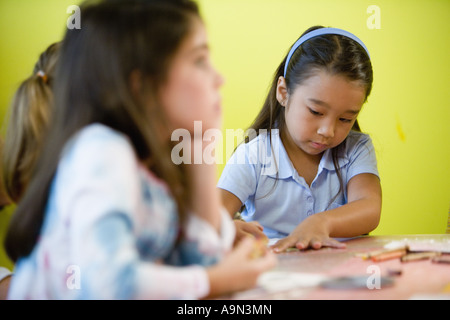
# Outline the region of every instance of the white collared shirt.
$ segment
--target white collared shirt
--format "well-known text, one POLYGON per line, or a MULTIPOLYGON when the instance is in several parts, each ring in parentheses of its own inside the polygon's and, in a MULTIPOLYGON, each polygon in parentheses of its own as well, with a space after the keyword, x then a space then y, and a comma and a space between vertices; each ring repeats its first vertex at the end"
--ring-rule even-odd
POLYGON ((317 174, 310 187, 306 182, 296 171, 282 143, 278 130, 272 130, 272 149, 267 133, 262 133, 248 143, 240 145, 230 158, 222 173, 218 183, 219 188, 229 191, 241 200, 245 207, 241 215, 247 221, 257 221, 263 225, 265 234, 270 238, 278 238, 287 236, 300 223, 312 214, 336 208, 347 203, 347 185, 351 178, 362 173, 369 173, 378 175, 376 156, 372 142, 368 135, 359 132, 351 131, 346 139, 342 155, 338 161, 344 185, 344 193, 339 195, 330 203, 339 190, 339 180, 333 163, 331 149, 325 151, 319 164, 317 174))

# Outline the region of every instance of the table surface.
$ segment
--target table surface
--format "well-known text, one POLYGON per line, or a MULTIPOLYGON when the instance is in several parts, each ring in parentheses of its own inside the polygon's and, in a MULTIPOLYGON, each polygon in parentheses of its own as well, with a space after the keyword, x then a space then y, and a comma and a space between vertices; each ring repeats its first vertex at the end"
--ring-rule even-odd
POLYGON ((443 298, 450 299, 450 263, 432 263, 431 259, 407 262, 401 262, 399 258, 376 262, 369 259, 363 259, 361 255, 377 249, 382 249, 388 244, 403 243, 435 248, 445 248, 445 251, 450 252, 450 234, 433 234, 429 235, 401 235, 379 236, 364 236, 346 240, 346 249, 323 248, 316 250, 293 251, 277 254, 278 264, 271 274, 277 274, 278 279, 288 285, 271 288, 260 285, 253 289, 235 294, 230 298, 237 299, 370 299, 439 299, 443 298), (337 289, 323 288, 323 281, 340 277, 347 277, 349 276, 365 280, 374 285, 378 283, 375 277, 381 278, 388 277, 391 281, 390 285, 382 285, 371 289, 366 285, 356 288, 337 289), (304 279, 312 281, 288 282, 301 275, 304 279), (317 278, 321 279, 314 282, 317 278))

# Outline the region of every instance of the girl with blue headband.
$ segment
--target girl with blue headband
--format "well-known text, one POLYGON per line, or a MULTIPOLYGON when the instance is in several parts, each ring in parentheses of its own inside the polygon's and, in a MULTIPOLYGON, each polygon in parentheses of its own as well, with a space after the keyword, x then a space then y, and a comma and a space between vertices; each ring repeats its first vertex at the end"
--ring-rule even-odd
POLYGON ((273 248, 279 252, 291 247, 302 249, 310 247, 318 249, 324 246, 343 248, 345 244, 334 239, 363 235, 375 229, 379 222, 381 210, 381 190, 374 147, 369 136, 360 132, 357 117, 372 88, 373 74, 371 62, 367 48, 356 36, 344 30, 332 28, 311 27, 298 39, 277 69, 268 95, 260 112, 251 126, 245 142, 238 147, 223 170, 218 186, 221 190, 223 202, 230 214, 240 213, 235 222, 237 229, 237 240, 249 234, 263 238, 275 238, 273 248))

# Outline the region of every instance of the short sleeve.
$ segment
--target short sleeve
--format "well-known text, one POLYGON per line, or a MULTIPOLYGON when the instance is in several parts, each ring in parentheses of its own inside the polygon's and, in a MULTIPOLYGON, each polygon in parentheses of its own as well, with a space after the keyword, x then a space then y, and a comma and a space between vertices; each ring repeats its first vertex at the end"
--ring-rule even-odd
POLYGON ((245 203, 255 192, 257 183, 256 161, 253 160, 254 156, 252 152, 251 143, 247 144, 241 144, 232 155, 226 165, 222 173, 217 186, 219 188, 230 192, 240 199, 241 203, 245 203))
POLYGON ((0 283, 3 279, 7 278, 7 277, 12 275, 12 272, 8 269, 4 267, 0 267, 0 283))
POLYGON ((379 173, 377 167, 377 161, 375 152, 373 144, 371 139, 368 135, 364 134, 349 136, 348 146, 347 146, 349 161, 347 168, 347 182, 356 175, 364 173, 370 173, 375 175, 379 178, 379 173))

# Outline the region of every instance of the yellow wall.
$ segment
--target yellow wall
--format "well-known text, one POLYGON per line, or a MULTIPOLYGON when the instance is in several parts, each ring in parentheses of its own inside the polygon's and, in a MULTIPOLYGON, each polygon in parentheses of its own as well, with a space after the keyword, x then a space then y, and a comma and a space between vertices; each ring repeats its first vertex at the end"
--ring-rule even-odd
MULTIPOLYGON (((70 15, 66 13, 67 7, 72 4, 77 4, 77 1, 65 0, 0 0, 0 29, 1 33, 0 44, 0 116, 1 134, 4 135, 7 122, 9 103, 14 93, 21 81, 30 75, 41 52, 45 50, 47 46, 53 42, 61 40, 65 30, 66 20, 70 15)), ((0 212, 0 239, 2 243, 13 208, 11 207, 0 212)), ((0 251, 0 265, 12 268, 12 264, 7 258, 2 245, 0 251)))
MULTIPOLYGON (((275 68, 297 37, 310 26, 318 24, 346 29, 360 37, 369 48, 374 66, 374 85, 372 93, 359 118, 364 131, 371 134, 377 152, 384 196, 381 224, 372 234, 409 233, 441 233, 445 231, 450 200, 450 92, 448 88, 450 77, 450 2, 446 0, 378 0, 374 1, 352 0, 199 0, 208 29, 214 62, 226 79, 222 92, 224 111, 223 128, 246 128, 256 115, 264 99, 275 68), (367 22, 371 15, 366 8, 374 4, 380 8, 381 29, 368 29, 367 22)), ((69 5, 81 3, 75 0, 1 0, 0 5, 0 114, 3 123, 9 102, 20 81, 29 75, 39 55, 50 43, 61 39, 69 13, 65 12, 69 5)), ((9 218, 9 213, 0 212, 0 238, 2 238, 9 218)), ((11 265, 0 249, 0 265, 11 265)))

